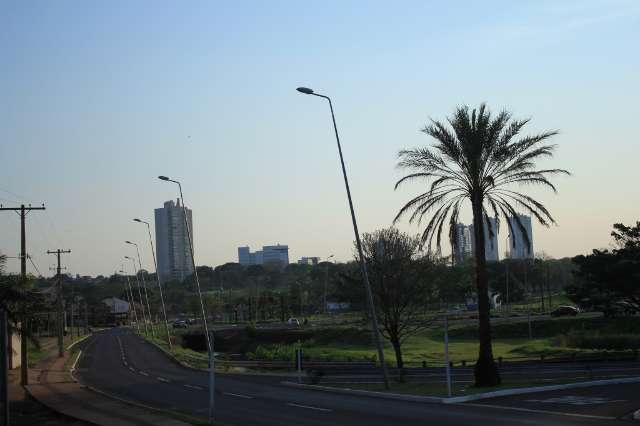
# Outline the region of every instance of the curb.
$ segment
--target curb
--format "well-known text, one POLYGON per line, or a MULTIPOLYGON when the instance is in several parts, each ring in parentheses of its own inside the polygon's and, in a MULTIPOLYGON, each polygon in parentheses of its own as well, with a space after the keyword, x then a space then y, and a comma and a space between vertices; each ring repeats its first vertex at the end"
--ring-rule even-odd
POLYGON ((165 355, 172 361, 177 364, 185 368, 190 369, 196 371, 203 371, 207 372, 209 369, 203 369, 195 367, 185 362, 178 360, 173 354, 157 344, 156 343, 140 337, 144 342, 150 344, 165 355))
MULTIPOLYGON (((281 385, 294 388, 320 391, 341 394, 365 396, 386 399, 419 402, 450 404, 454 404, 498 397, 570 389, 590 387, 594 386, 609 385, 632 383, 640 383, 640 377, 628 377, 630 378, 608 379, 560 385, 553 385, 533 387, 508 389, 503 390, 449 398, 444 397, 424 396, 405 394, 399 394, 344 388, 339 388, 327 386, 303 384, 285 381, 280 383, 281 385)), ((633 419, 640 420, 640 409, 633 414, 633 419)))
POLYGON ((72 347, 81 342, 87 339, 93 335, 93 332, 91 332, 91 333, 72 343, 65 348, 65 351, 69 351, 72 347))
POLYGON ((632 418, 635 420, 640 420, 640 409, 638 410, 637 410, 632 414, 632 418))
POLYGON ((449 398, 445 398, 444 403, 460 403, 477 400, 492 398, 496 397, 516 395, 568 389, 583 388, 595 386, 623 384, 630 383, 640 383, 640 377, 627 377, 629 378, 607 379, 557 385, 552 385, 532 387, 508 389, 471 395, 449 398))
POLYGON ((424 396, 405 394, 399 394, 362 390, 346 388, 339 388, 327 386, 303 384, 293 382, 283 381, 281 385, 294 388, 319 391, 342 394, 364 396, 387 399, 416 402, 441 403, 444 403, 445 398, 430 396, 424 396))

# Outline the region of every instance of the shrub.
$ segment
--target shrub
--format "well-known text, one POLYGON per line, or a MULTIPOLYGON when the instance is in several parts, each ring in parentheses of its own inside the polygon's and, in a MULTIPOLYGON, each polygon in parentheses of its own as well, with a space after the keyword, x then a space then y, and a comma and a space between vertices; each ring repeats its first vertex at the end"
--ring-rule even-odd
POLYGON ((255 352, 248 352, 246 355, 249 360, 266 360, 273 361, 277 360, 288 361, 294 361, 295 357, 295 345, 290 345, 277 344, 273 345, 257 345, 255 352))
POLYGON ((573 331, 560 336, 556 339, 556 343, 565 346, 586 349, 613 350, 640 349, 640 335, 627 333, 610 333, 602 334, 597 331, 573 331))

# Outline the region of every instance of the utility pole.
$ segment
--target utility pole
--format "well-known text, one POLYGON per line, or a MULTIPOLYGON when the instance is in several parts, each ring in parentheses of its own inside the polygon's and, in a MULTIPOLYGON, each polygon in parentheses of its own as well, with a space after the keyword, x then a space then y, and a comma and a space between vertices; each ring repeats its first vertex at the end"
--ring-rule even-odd
POLYGON ((9 426, 9 410, 8 387, 8 346, 7 313, 4 309, 0 309, 0 352, 1 350, 0 359, 0 403, 2 407, 0 425, 5 426, 9 426))
POLYGON ((71 253, 71 250, 66 250, 58 249, 54 251, 47 251, 48 254, 55 254, 57 257, 57 285, 58 289, 57 298, 58 322, 58 356, 62 358, 64 354, 63 339, 64 328, 63 305, 63 299, 61 269, 61 254, 71 253))
MULTIPOLYGON (((0 203, 0 211, 6 211, 10 210, 14 211, 20 216, 21 224, 21 252, 20 256, 21 264, 21 279, 23 284, 26 283, 26 263, 27 259, 26 246, 26 238, 25 223, 26 215, 32 210, 45 210, 44 204, 40 207, 32 207, 29 203, 28 207, 23 204, 19 207, 3 207, 0 203)), ((21 385, 24 386, 28 385, 28 350, 27 346, 28 322, 27 317, 25 314, 21 320, 21 385)))

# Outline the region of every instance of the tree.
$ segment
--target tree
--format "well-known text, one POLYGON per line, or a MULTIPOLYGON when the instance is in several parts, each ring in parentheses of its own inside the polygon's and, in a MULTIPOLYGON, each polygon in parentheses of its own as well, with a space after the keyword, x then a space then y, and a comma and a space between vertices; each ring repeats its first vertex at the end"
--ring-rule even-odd
POLYGON ((628 227, 622 224, 615 224, 612 234, 617 247, 612 250, 593 250, 592 254, 586 256, 582 255, 574 257, 573 262, 579 267, 574 273, 576 280, 574 284, 567 287, 567 294, 570 299, 584 308, 603 311, 606 316, 613 316, 621 314, 631 314, 640 312, 640 248, 640 222, 636 222, 635 226, 628 227))
POLYGON ((403 369, 402 344, 407 338, 428 326, 430 322, 421 317, 432 293, 429 270, 433 263, 429 261, 419 262, 416 258, 419 252, 420 239, 400 232, 394 228, 388 228, 365 234, 362 239, 363 254, 366 262, 381 333, 393 345, 398 369, 403 369))
MULTIPOLYGON (((28 277, 25 281, 21 277, 13 275, 4 275, 4 269, 6 260, 6 256, 0 253, 0 310, 7 311, 8 325, 11 331, 19 334, 30 341, 37 347, 39 347, 39 342, 31 332, 29 325, 31 321, 35 318, 35 314, 48 308, 42 295, 38 292, 32 289, 33 280, 28 277)), ((28 363, 21 363, 21 370, 22 377, 26 377, 28 370, 28 363)))
MULTIPOLYGON (((436 140, 432 147, 408 149, 400 151, 398 167, 409 170, 409 174, 397 181, 395 188, 406 182, 421 180, 426 183, 426 191, 412 199, 402 207, 395 218, 394 223, 411 211, 409 222, 420 221, 431 212, 431 216, 421 236, 421 244, 431 247, 434 237, 436 245, 440 250, 442 231, 448 220, 449 230, 449 241, 453 240, 455 225, 464 202, 470 202, 473 216, 475 253, 475 275, 478 300, 479 354, 474 370, 476 386, 491 386, 500 383, 500 376, 493 355, 491 340, 490 311, 485 253, 485 235, 483 223, 488 223, 489 238, 499 230, 493 229, 489 220, 490 211, 498 223, 499 217, 514 218, 516 225, 523 234, 528 246, 528 236, 513 205, 519 206, 545 226, 555 222, 545 206, 531 197, 513 188, 513 184, 540 184, 556 191, 548 177, 558 174, 569 174, 565 169, 535 169, 535 161, 553 154, 554 146, 543 143, 555 134, 555 130, 515 139, 529 120, 512 120, 511 114, 504 111, 493 117, 484 103, 478 109, 469 110, 467 106, 458 107, 448 120, 449 126, 433 119, 422 131, 436 140)), ((511 232, 513 232, 511 221, 507 220, 511 232)))

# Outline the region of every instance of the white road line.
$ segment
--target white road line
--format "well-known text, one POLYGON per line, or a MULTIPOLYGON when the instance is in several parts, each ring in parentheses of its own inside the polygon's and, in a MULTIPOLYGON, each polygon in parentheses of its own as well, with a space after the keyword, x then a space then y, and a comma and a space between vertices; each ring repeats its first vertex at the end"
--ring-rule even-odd
POLYGON ((332 412, 333 410, 325 408, 315 407, 311 406, 303 405, 292 403, 287 403, 288 407, 289 406, 308 409, 325 412, 332 412))
POLYGON ((199 386, 197 386, 191 385, 187 384, 182 385, 187 388, 198 390, 203 390, 203 388, 199 386))
POLYGON ((140 374, 144 376, 149 376, 149 374, 143 371, 139 371, 139 375, 140 374))
POLYGON ((547 410, 530 409, 526 408, 506 406, 486 404, 474 403, 460 403, 459 405, 478 407, 486 407, 490 408, 508 410, 535 413, 558 415, 573 417, 587 418, 605 420, 615 420, 616 417, 601 416, 584 414, 563 412, 547 410))
POLYGON ((130 366, 128 367, 130 371, 135 372, 136 370, 132 367, 130 366))
POLYGON ((77 364, 79 360, 81 355, 82 355, 82 350, 79 350, 78 356, 76 358, 72 366, 70 371, 75 371, 76 367, 77 364))
POLYGON ((160 377, 156 377, 157 380, 160 381, 167 383, 171 382, 170 381, 170 380, 160 377))
POLYGON ((224 395, 232 396, 247 399, 253 399, 254 397, 246 395, 238 394, 227 392, 223 392, 224 395))

